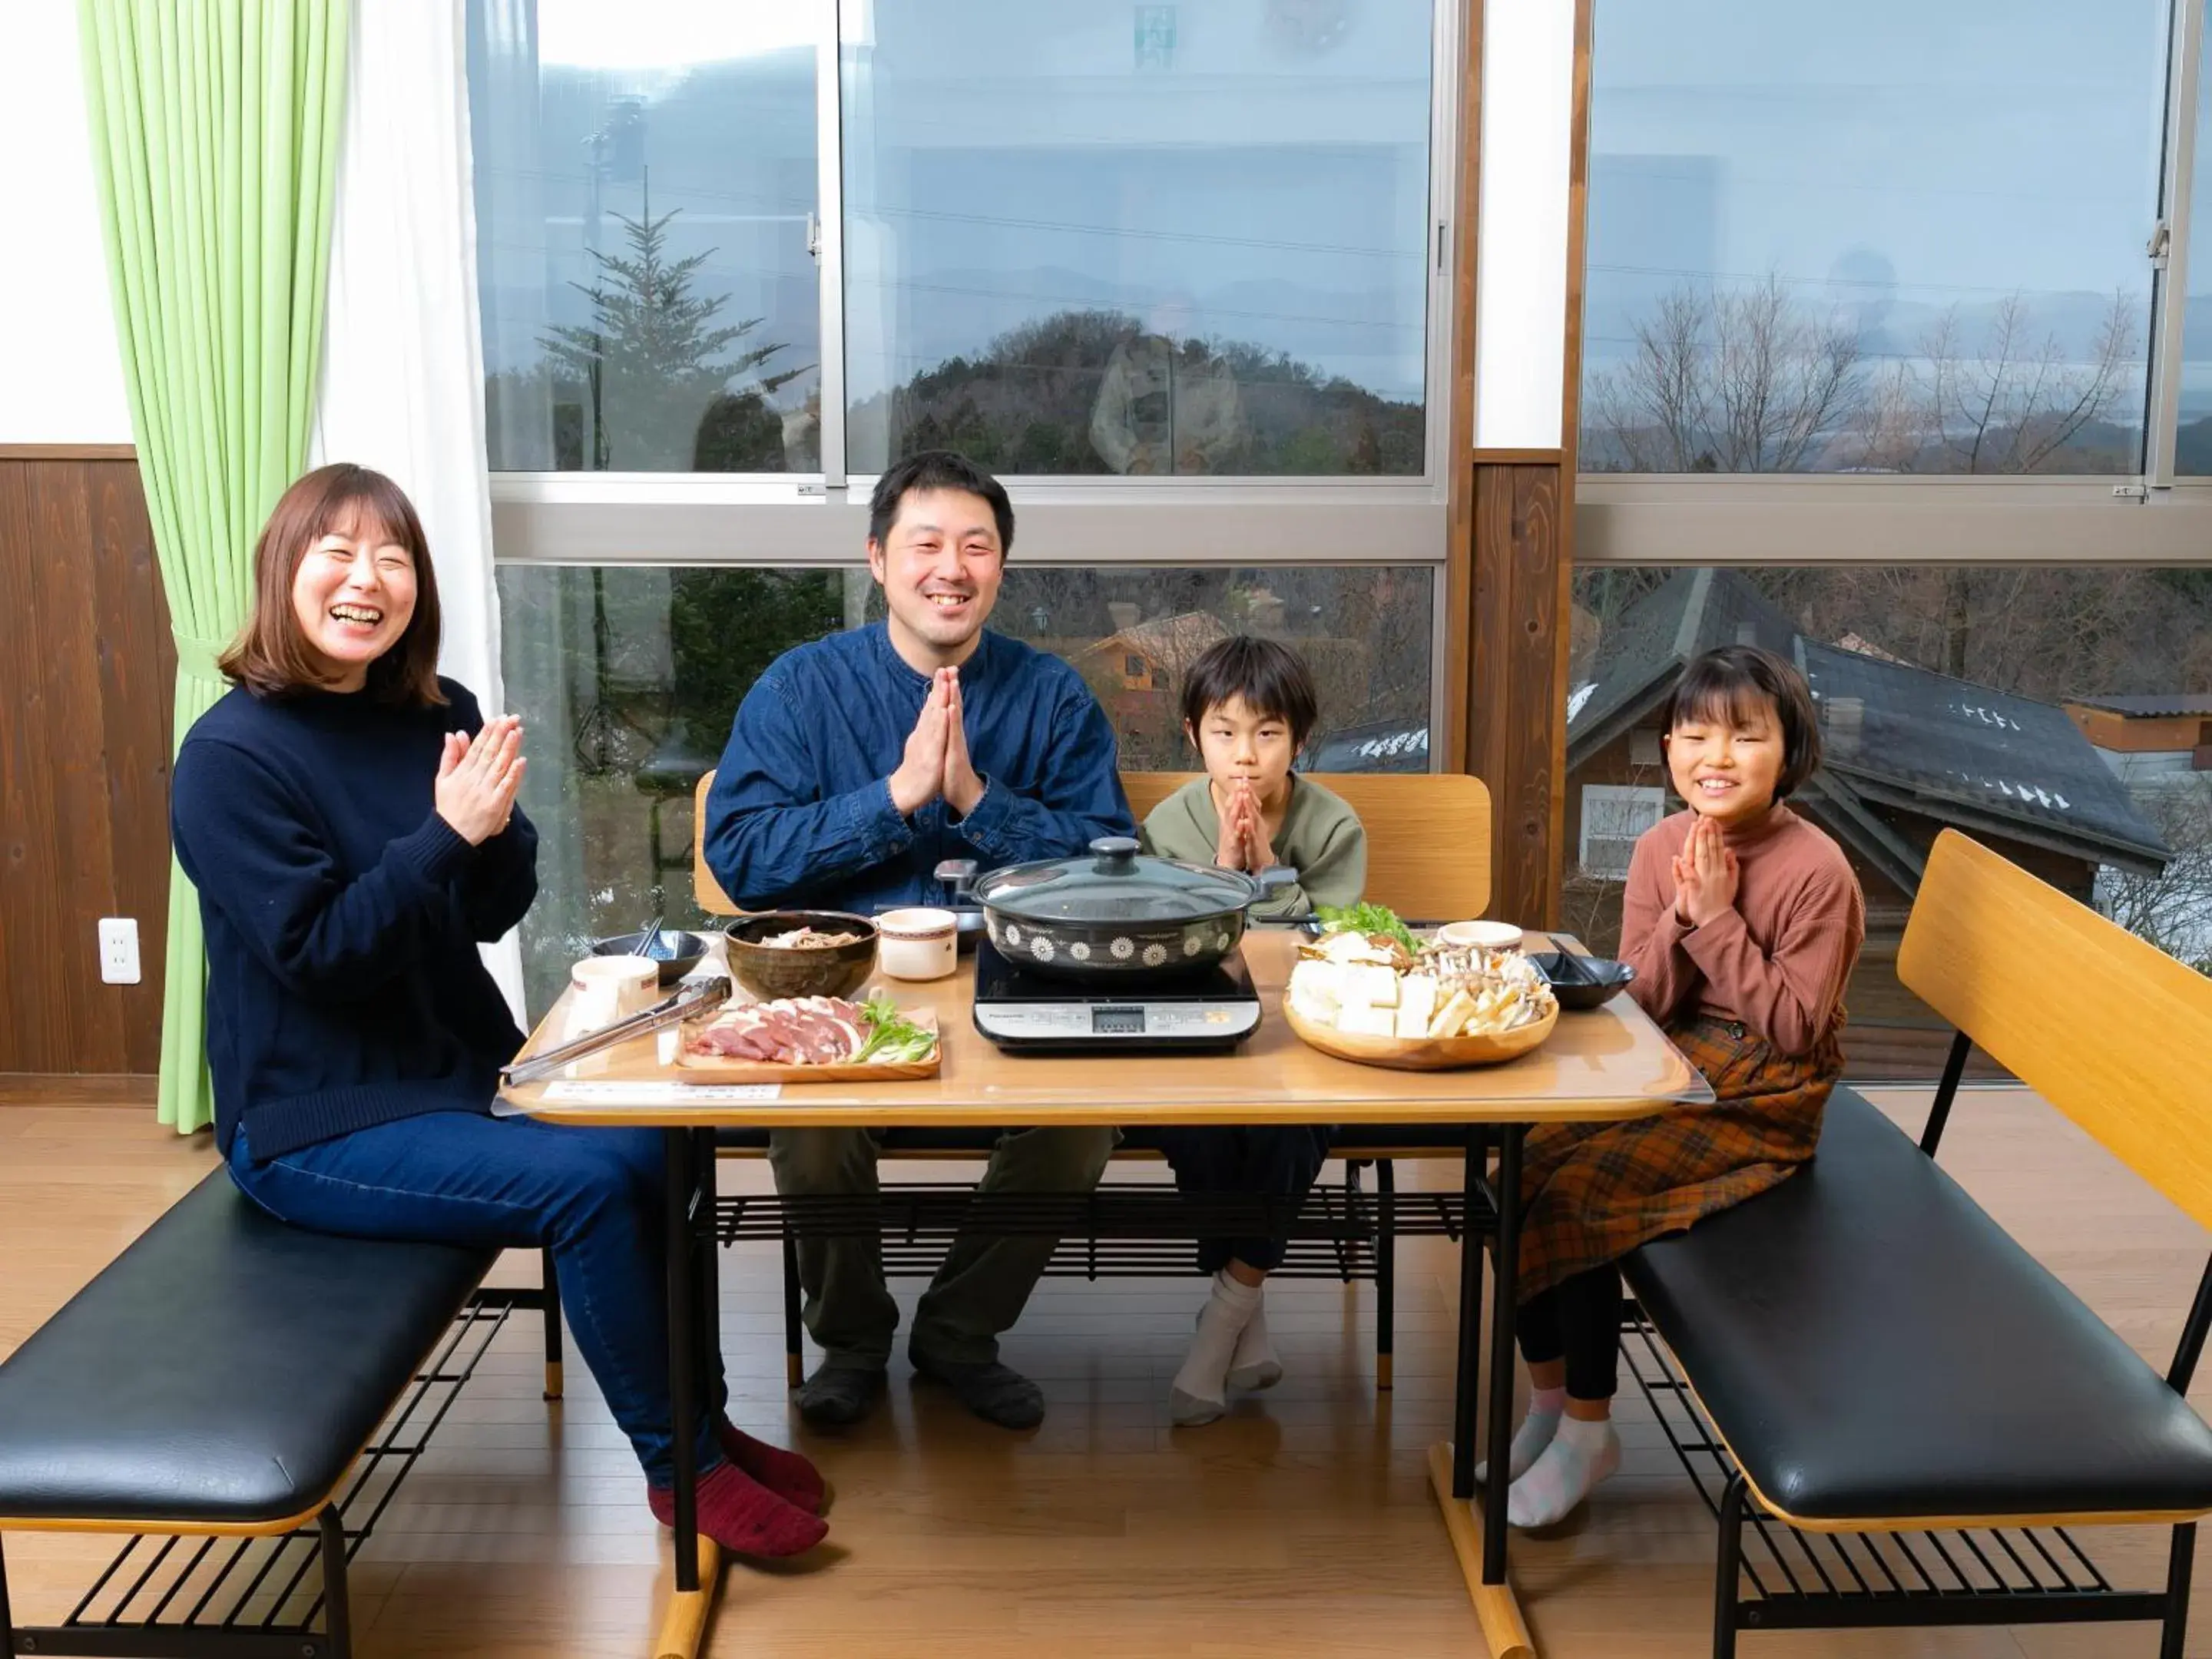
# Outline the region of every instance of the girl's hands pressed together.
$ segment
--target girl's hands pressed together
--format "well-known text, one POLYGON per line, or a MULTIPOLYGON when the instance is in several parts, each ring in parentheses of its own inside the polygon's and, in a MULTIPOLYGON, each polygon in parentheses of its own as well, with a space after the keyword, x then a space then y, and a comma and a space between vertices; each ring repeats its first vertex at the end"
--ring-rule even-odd
POLYGON ((1672 859, 1672 872, 1675 885, 1674 910, 1679 923, 1690 927, 1705 926, 1734 906, 1740 880, 1740 867, 1736 854, 1726 846, 1720 826, 1711 818, 1700 817, 1693 825, 1681 853, 1672 859))
POLYGON ((435 811, 457 834, 475 847, 506 829, 527 763, 520 756, 522 727, 518 716, 502 715, 487 722, 472 741, 461 732, 447 734, 434 792, 435 811))

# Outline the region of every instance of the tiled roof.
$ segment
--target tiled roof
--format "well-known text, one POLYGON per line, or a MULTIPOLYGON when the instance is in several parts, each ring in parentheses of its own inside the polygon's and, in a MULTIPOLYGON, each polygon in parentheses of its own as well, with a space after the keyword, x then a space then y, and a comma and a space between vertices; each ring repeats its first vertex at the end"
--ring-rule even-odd
POLYGON ((2141 718, 2212 717, 2212 695, 2102 695, 2069 698, 2069 703, 2089 709, 2141 718))
POLYGON ((2092 859, 2115 853, 2132 862, 2162 863, 2169 851, 2081 732, 2060 708, 1807 637, 1733 570, 1685 569, 1631 607, 1601 644, 1593 676, 1570 690, 1570 769, 1651 714, 1690 659, 1722 644, 1755 642, 1799 663, 1822 706, 1830 769, 1874 799, 1889 799, 1942 822, 1976 817, 2014 825, 2045 842, 2056 839, 2092 859))

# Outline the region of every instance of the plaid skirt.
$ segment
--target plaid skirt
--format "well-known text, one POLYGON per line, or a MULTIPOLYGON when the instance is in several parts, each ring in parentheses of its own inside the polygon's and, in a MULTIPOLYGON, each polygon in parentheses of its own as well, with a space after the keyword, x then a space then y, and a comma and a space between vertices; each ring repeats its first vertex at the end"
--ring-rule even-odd
POLYGON ((1814 1153, 1825 1103, 1842 1069, 1841 1047, 1833 1031, 1806 1056, 1787 1057, 1741 1024, 1700 1015, 1678 1020, 1667 1034, 1709 1082, 1718 1099, 1714 1104, 1681 1106, 1644 1118, 1617 1122, 1537 1125, 1524 1143, 1518 1287, 1523 1301, 1580 1272, 1613 1261, 1641 1245, 1777 1186, 1814 1153))

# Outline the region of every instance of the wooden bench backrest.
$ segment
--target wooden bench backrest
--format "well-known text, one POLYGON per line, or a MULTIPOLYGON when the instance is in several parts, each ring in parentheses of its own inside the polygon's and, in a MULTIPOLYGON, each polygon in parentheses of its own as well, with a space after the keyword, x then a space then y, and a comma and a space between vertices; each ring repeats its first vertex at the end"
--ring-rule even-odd
MULTIPOLYGON (((1484 915, 1490 901, 1491 798, 1480 779, 1460 774, 1314 774, 1314 780, 1342 797, 1361 817, 1368 834, 1369 866, 1366 896, 1411 919, 1468 920, 1484 915)), ((708 915, 734 915, 738 911, 705 864, 702 842, 706 798, 714 774, 702 777, 695 794, 694 890, 698 904, 708 915)), ((1138 821, 1194 774, 1124 772, 1121 779, 1138 821)))
POLYGON ((1936 841, 1899 953, 1899 977, 1908 988, 2201 1224, 2212 1228, 2212 981, 1955 830, 1947 830, 1936 841))

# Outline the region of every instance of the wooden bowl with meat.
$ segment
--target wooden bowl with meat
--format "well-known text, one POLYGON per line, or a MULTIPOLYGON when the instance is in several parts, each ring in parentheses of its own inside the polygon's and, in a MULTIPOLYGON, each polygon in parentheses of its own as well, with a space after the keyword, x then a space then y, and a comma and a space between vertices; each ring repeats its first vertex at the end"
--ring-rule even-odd
POLYGON ((746 915, 726 926, 726 961, 732 976, 741 987, 762 1000, 813 997, 844 998, 864 984, 875 969, 878 932, 872 919, 855 914, 833 911, 781 910, 746 915))

